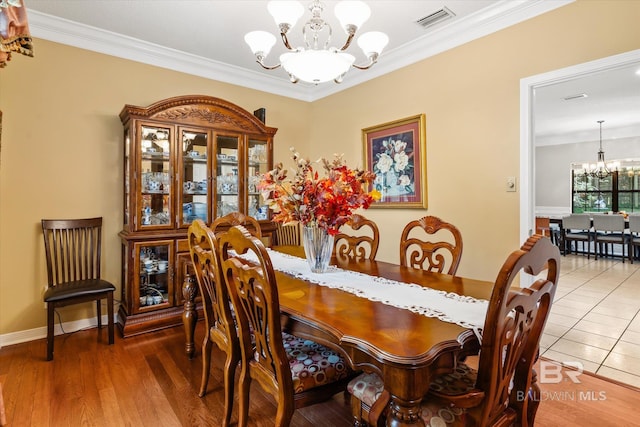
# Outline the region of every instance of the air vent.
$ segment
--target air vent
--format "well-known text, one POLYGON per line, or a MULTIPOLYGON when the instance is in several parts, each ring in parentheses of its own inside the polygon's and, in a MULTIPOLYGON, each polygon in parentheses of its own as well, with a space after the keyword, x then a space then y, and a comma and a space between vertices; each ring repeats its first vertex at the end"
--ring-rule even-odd
POLYGON ((450 18, 456 16, 451 10, 444 6, 443 8, 435 12, 416 21, 416 23, 424 28, 427 28, 450 18))
POLYGON ((571 95, 563 98, 563 100, 567 101, 576 99, 585 98, 589 96, 585 93, 581 93, 579 94, 571 95))

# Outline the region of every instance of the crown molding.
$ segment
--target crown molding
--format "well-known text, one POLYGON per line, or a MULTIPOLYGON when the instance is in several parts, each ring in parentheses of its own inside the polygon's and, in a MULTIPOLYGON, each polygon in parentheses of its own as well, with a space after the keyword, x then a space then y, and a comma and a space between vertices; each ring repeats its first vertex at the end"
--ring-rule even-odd
POLYGON ((35 37, 108 55, 261 91, 309 102, 328 96, 456 47, 475 39, 492 33, 568 4, 576 0, 504 0, 491 6, 437 28, 420 38, 383 54, 380 61, 372 68, 362 73, 353 69, 341 84, 314 85, 308 84, 292 84, 288 79, 278 75, 249 70, 97 28, 28 9, 30 32, 35 37))

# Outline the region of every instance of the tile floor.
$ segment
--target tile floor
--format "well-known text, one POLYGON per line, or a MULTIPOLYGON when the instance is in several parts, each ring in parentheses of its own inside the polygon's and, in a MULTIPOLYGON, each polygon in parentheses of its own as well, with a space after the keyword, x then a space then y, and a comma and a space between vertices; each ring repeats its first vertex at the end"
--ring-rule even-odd
POLYGON ((585 370, 635 386, 640 388, 640 262, 629 263, 627 259, 623 265, 620 258, 612 259, 587 259, 585 255, 569 255, 561 257, 561 272, 555 299, 541 341, 541 353, 544 357, 565 363, 580 362, 585 370))

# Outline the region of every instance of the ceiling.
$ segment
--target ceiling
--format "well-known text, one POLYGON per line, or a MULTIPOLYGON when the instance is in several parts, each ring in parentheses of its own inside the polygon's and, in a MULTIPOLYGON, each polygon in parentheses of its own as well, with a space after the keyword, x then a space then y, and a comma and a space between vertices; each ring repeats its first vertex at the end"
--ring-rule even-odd
MULTIPOLYGON (((261 69, 244 40, 244 35, 251 30, 265 30, 278 36, 276 24, 268 12, 266 1, 236 0, 25 0, 31 32, 34 36, 234 84, 308 101, 312 101, 366 81, 567 4, 574 0, 368 0, 372 15, 358 33, 374 30, 386 32, 390 39, 377 64, 367 71, 351 69, 340 85, 331 82, 315 86, 307 83, 291 84, 284 69, 269 71, 261 69), (415 22, 443 8, 447 8, 456 16, 425 28, 415 22)), ((337 1, 322 0, 326 7, 323 16, 333 28, 333 46, 341 46, 346 38, 332 12, 337 1)), ((308 10, 289 34, 292 46, 303 45, 301 24, 311 16, 308 10)), ((279 41, 266 59, 267 64, 276 64, 280 54, 286 50, 279 41)), ((354 42, 347 51, 356 56, 356 64, 365 63, 365 57, 354 42)), ((301 0, 303 5, 310 5, 310 0, 301 0)))
MULTIPOLYGON (((245 33, 258 29, 276 33, 276 25, 266 9, 266 1, 238 0, 24 0, 27 7, 31 34, 36 37, 191 74, 306 101, 313 101, 398 69, 572 2, 565 0, 368 0, 372 14, 359 33, 374 30, 386 32, 391 40, 376 65, 366 71, 352 69, 341 84, 327 83, 316 85, 304 83, 292 84, 283 69, 268 71, 259 66, 243 38, 245 33), (415 22, 443 8, 449 9, 454 16, 425 28, 415 22)), ((640 116, 640 90, 638 80, 621 71, 613 76, 601 73, 537 89, 535 99, 535 119, 536 141, 543 144, 568 142, 567 134, 597 136, 597 120, 606 120, 605 129, 630 126, 621 119, 633 121, 640 116), (590 96, 569 102, 561 98, 584 92, 590 96)), ((337 1, 326 0, 323 17, 333 26, 333 45, 341 45, 346 37, 334 18, 333 9, 337 1)), ((291 45, 302 45, 301 22, 290 31, 291 45)), ((279 41, 266 59, 266 64, 275 64, 284 48, 279 41)), ((367 62, 355 43, 347 50, 356 57, 356 64, 367 62)), ((301 19, 303 23, 310 16, 308 11, 301 19)))

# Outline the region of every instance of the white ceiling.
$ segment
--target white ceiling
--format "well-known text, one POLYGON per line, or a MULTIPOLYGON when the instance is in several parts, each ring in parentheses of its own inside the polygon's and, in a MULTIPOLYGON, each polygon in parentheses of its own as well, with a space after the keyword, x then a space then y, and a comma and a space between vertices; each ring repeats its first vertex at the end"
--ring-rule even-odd
MULTIPOLYGON (((291 84, 284 69, 266 71, 259 66, 243 39, 245 33, 255 29, 265 30, 277 35, 276 26, 266 9, 266 1, 238 0, 25 0, 32 36, 212 79, 307 101, 312 101, 332 94, 567 4, 574 0, 368 0, 373 14, 358 33, 375 30, 389 34, 390 41, 377 63, 369 71, 351 70, 340 85, 331 82, 315 86, 307 83, 291 84), (456 16, 425 29, 415 22, 444 7, 453 12, 456 16)), ((610 128, 624 117, 637 121, 640 116, 640 92, 637 81, 619 73, 612 77, 600 75, 536 89, 536 141, 547 144, 567 142, 566 133, 593 132, 597 127, 597 120, 606 120, 605 128, 610 128), (562 97, 587 91, 589 97, 569 102, 561 101, 562 97)), ((326 7, 323 15, 333 27, 334 46, 342 45, 345 35, 334 20, 333 9, 337 1, 323 1, 326 7)), ((284 48, 279 41, 265 62, 274 65, 284 48)), ((290 37, 292 45, 302 44, 300 23, 292 29, 290 37)), ((365 59, 355 43, 347 50, 357 58, 356 63, 364 63, 365 59)), ((309 18, 309 11, 300 22, 309 18)))

